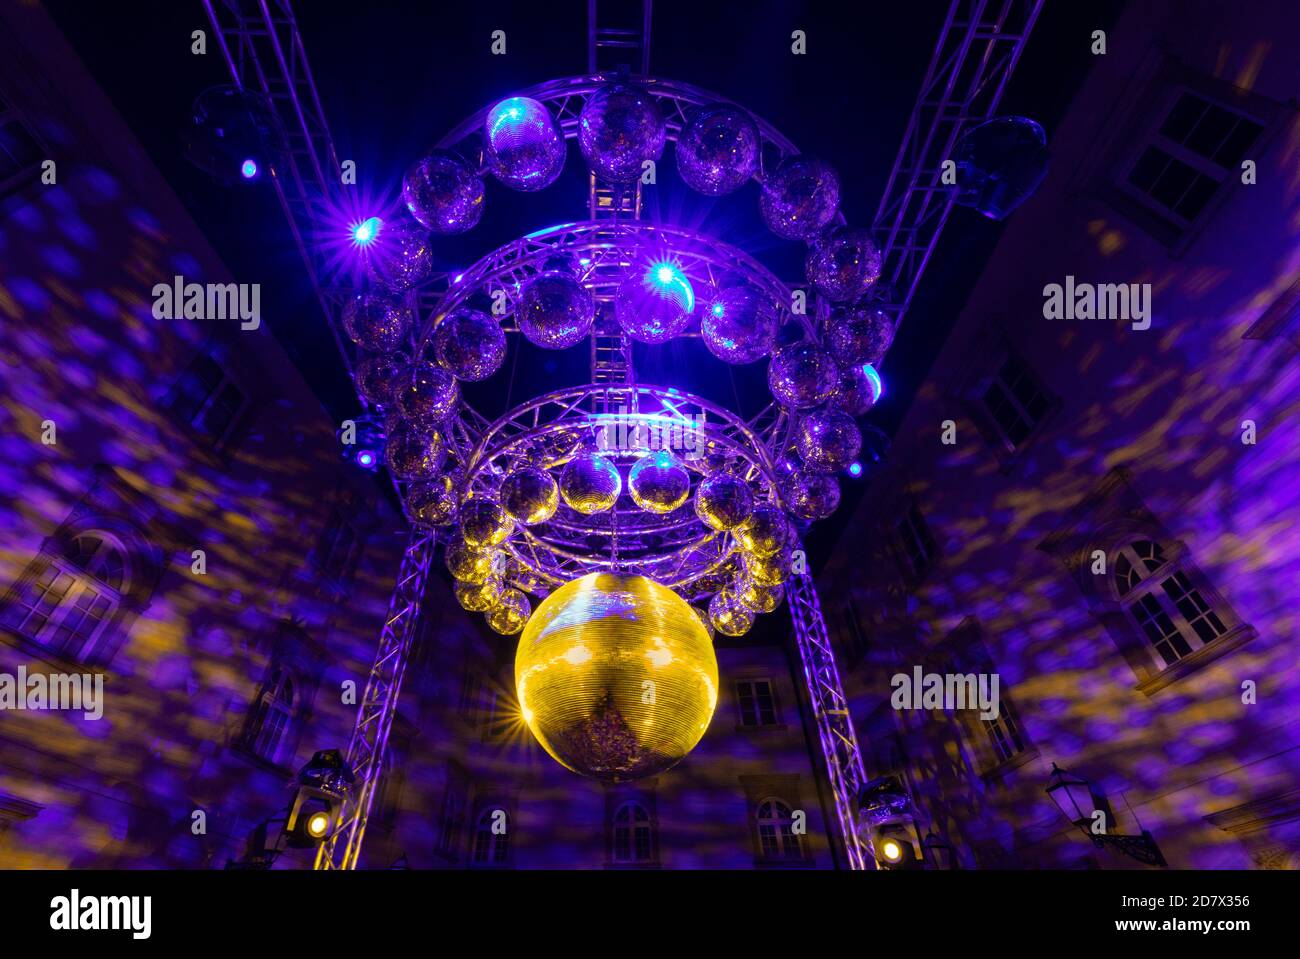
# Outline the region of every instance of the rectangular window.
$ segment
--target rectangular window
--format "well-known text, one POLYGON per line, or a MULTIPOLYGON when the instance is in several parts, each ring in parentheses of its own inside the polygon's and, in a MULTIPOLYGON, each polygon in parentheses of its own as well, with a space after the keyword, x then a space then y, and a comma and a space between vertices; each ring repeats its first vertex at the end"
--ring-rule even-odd
POLYGON ((1213 611, 1197 589, 1193 586, 1184 572, 1178 571, 1162 583, 1162 588, 1203 643, 1210 642, 1227 631, 1219 616, 1213 611))
POLYGON ((1239 173, 1239 166, 1247 151, 1264 129, 1262 124, 1229 107, 1183 89, 1157 129, 1153 131, 1123 180, 1125 188, 1178 226, 1186 228, 1202 213, 1222 183, 1239 173))
POLYGON ((985 390, 981 400, 989 416, 1010 448, 1014 450, 1026 442, 1036 427, 1050 410, 1051 403, 1039 386, 1036 377, 1018 356, 1010 354, 1005 359, 985 390))
POLYGON ((175 416, 218 444, 226 439, 247 402, 245 394, 214 358, 209 354, 201 353, 192 361, 175 386, 170 405, 175 416))
POLYGON ((906 579, 919 579, 929 570, 937 555, 937 546, 928 526, 914 499, 908 505, 895 528, 907 566, 904 571, 906 579))
POLYGON ((1023 752, 1026 748, 1016 713, 1009 700, 1004 697, 999 702, 997 719, 981 719, 995 752, 1000 760, 1007 760, 1023 752))
POLYGON ((1160 655, 1166 665, 1172 665, 1183 657, 1190 654, 1191 648, 1171 618, 1154 595, 1147 592, 1131 608, 1135 618, 1141 628, 1160 655))
POLYGON ((776 725, 778 721, 773 692, 769 681, 761 680, 749 682, 738 682, 736 686, 740 714, 741 726, 750 727, 776 725))
POLYGON ((358 539, 355 527, 349 522, 342 512, 336 509, 331 514, 323 530, 315 552, 317 565, 326 575, 341 582, 347 578, 351 570, 354 548, 358 539))

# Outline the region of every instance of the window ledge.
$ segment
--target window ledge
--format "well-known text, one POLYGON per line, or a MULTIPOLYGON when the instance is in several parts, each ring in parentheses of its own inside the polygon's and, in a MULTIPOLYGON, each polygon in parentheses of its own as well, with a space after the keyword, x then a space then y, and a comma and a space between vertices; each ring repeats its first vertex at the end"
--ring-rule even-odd
POLYGON ((1135 689, 1149 696, 1175 683, 1212 662, 1234 651, 1258 636, 1258 630, 1247 624, 1241 624, 1156 674, 1138 684, 1135 689))
POLYGON ((998 778, 1005 774, 1021 767, 1038 758, 1040 754, 1038 748, 1031 746, 1011 757, 1000 761, 980 774, 985 781, 998 778))
POLYGON ((610 870, 622 871, 657 870, 662 869, 661 863, 657 861, 649 861, 647 862, 605 862, 604 868, 610 870))
POLYGON ((230 752, 261 771, 292 781, 295 779, 295 774, 288 768, 272 761, 268 760, 241 744, 235 744, 230 747, 230 752))
POLYGON ((52 667, 58 672, 70 674, 103 674, 106 682, 111 676, 108 670, 93 663, 68 658, 50 649, 39 642, 22 633, 5 626, 0 628, 0 641, 23 653, 52 667))
POLYGON ((753 733, 782 732, 787 731, 788 727, 786 723, 779 723, 748 725, 741 723, 737 723, 734 728, 737 733, 753 733))

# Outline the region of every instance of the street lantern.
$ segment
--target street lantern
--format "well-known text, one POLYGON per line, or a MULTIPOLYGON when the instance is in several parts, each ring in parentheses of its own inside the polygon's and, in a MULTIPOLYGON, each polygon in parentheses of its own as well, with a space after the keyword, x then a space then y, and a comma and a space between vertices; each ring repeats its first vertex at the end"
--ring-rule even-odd
POLYGON ((1074 825, 1086 829, 1092 818, 1097 805, 1093 797, 1091 783, 1060 768, 1053 762, 1050 784, 1046 791, 1066 818, 1074 825))
POLYGON ((1166 867, 1166 862, 1150 832, 1143 830, 1139 836, 1130 836, 1094 831, 1093 825, 1098 806, 1095 790, 1090 782, 1053 764, 1050 781, 1046 791, 1065 817, 1086 834, 1097 848, 1109 847, 1120 853, 1145 864, 1166 867))

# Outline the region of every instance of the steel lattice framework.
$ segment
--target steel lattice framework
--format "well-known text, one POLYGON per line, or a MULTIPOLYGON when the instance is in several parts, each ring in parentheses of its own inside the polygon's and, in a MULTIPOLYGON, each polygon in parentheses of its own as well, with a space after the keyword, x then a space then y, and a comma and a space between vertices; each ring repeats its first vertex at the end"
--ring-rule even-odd
POLYGON ((315 865, 317 869, 356 868, 375 791, 383 774, 389 736, 411 647, 417 632, 422 603, 436 547, 436 537, 431 533, 417 528, 412 534, 396 577, 396 582, 380 637, 378 650, 359 704, 358 716, 346 755, 356 777, 353 788, 339 809, 336 828, 318 850, 315 865))
MULTIPOLYGON (((943 167, 964 129, 993 115, 1042 7, 1043 0, 953 0, 872 227, 883 255, 882 287, 891 294, 884 304, 899 323, 910 305, 954 204, 942 181, 943 167)), ((203 0, 234 84, 263 96, 276 118, 281 149, 271 166, 272 181, 347 371, 353 371, 357 350, 341 328, 341 308, 347 293, 316 242, 332 228, 325 215, 341 184, 340 166, 289 0, 203 0)), ((317 855, 317 869, 357 867, 371 803, 384 768, 386 746, 436 544, 435 534, 416 528, 405 553, 347 754, 357 783, 339 812, 339 827, 317 855)), ((544 433, 563 437, 569 423, 624 405, 634 412, 647 397, 709 411, 703 401, 636 384, 629 343, 603 310, 591 338, 591 384, 571 394, 548 394, 492 423, 469 409, 454 422, 447 440, 475 477, 494 470, 544 433)), ((867 824, 857 811, 857 794, 866 779, 862 759, 812 578, 805 572, 793 574, 788 589, 796 640, 850 868, 875 866, 867 824)), ((651 2, 643 0, 640 24, 616 27, 602 21, 598 0, 588 0, 588 75, 550 82, 520 93, 547 103, 566 137, 573 137, 584 99, 619 68, 635 73, 664 108, 669 138, 676 138, 691 107, 728 100, 694 87, 649 76, 651 2)), ((525 237, 476 263, 463 289, 510 281, 536 267, 533 257, 563 230, 580 237, 599 262, 586 279, 593 288, 606 290, 626 263, 614 251, 630 235, 668 237, 674 228, 640 226, 641 188, 604 184, 592 175, 585 222, 525 237)), ((745 460, 747 477, 770 489, 772 448, 787 441, 791 419, 773 403, 748 423, 716 407, 714 425, 726 455, 745 460)), ((676 544, 677 565, 658 565, 653 575, 683 580, 681 558, 690 556, 697 583, 717 568, 708 561, 724 555, 722 540, 659 527, 657 533, 686 537, 676 544)), ((739 270, 788 305, 788 287, 745 255, 712 243, 712 254, 691 267, 710 279, 714 269, 739 270)), ((547 568, 541 554, 564 557, 562 523, 560 538, 541 551, 527 539, 515 547, 516 565, 542 580, 568 575, 562 563, 547 568)), ((416 291, 421 316, 441 314, 461 296, 454 278, 439 273, 416 291)), ((798 150, 770 124, 755 116, 763 139, 759 176, 798 150)), ((461 147, 480 128, 486 109, 464 120, 441 144, 461 147)), ((618 552, 617 512, 605 532, 612 555, 618 552)), ((591 557, 569 549, 573 562, 591 557)), ((601 530, 570 530, 590 537, 601 530)))

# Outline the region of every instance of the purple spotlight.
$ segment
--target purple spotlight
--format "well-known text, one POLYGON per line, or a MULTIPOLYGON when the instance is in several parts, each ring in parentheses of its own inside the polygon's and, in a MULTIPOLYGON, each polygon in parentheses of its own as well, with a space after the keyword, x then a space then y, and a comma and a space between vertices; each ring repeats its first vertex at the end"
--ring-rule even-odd
POLYGON ((256 161, 251 158, 247 158, 242 163, 240 169, 241 175, 246 179, 250 180, 256 177, 259 171, 259 167, 256 161))
POLYGON ((366 246, 375 240, 383 225, 383 220, 379 217, 373 216, 352 227, 352 235, 355 243, 360 246, 366 246))
POLYGON ((375 453, 366 450, 359 453, 357 458, 358 464, 364 468, 369 469, 375 465, 376 461, 375 453))
POLYGON ((851 463, 847 469, 849 475, 854 478, 860 478, 863 472, 863 465, 859 462, 856 461, 851 463))

